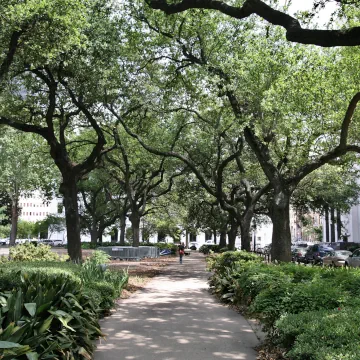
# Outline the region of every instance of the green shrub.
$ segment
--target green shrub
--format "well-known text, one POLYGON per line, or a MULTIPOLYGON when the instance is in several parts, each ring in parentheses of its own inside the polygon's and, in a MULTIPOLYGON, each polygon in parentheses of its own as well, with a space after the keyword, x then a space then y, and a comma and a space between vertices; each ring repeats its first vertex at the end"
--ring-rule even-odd
POLYGON ((208 270, 213 271, 211 270, 215 270, 220 273, 224 268, 228 267, 232 267, 235 263, 240 262, 244 263, 245 262, 263 262, 262 258, 255 254, 244 251, 227 251, 219 254, 215 253, 209 255, 206 259, 208 270))
POLYGON ((111 269, 113 270, 107 270, 104 277, 105 281, 111 284, 112 284, 113 287, 115 291, 115 295, 116 297, 120 297, 122 289, 127 285, 129 278, 128 271, 123 269, 119 270, 115 270, 111 269))
POLYGON ((257 318, 261 320, 264 325, 265 329, 269 331, 269 335, 272 335, 272 332, 275 321, 286 311, 287 306, 289 302, 290 295, 293 289, 294 285, 289 281, 284 281, 283 282, 284 278, 277 281, 272 282, 268 288, 262 289, 252 302, 249 308, 250 313, 257 318))
POLYGON ((81 280, 79 275, 80 271, 80 266, 72 263, 66 262, 13 262, 11 261, 5 264, 0 264, 0 291, 11 290, 20 286, 21 284, 21 272, 24 271, 30 275, 35 274, 40 274, 55 279, 60 276, 66 276, 79 285, 81 285, 81 280))
POLYGON ((360 360, 359 331, 358 319, 360 314, 360 269, 332 269, 317 267, 308 267, 291 264, 265 264, 253 255, 241 254, 237 255, 237 252, 226 252, 222 254, 213 254, 207 257, 208 268, 213 272, 210 282, 211 289, 226 301, 230 300, 239 305, 248 305, 247 311, 253 316, 262 321, 268 331, 269 337, 274 343, 287 351, 287 358, 293 360, 360 360))
MULTIPOLYGON (((106 268, 106 263, 110 262, 110 256, 102 251, 95 251, 81 266, 80 276, 81 280, 85 287, 85 288, 96 291, 101 297, 101 301, 96 301, 96 302, 102 310, 107 311, 113 306, 115 298, 119 297, 123 288, 127 284, 128 278, 128 273, 122 270, 120 271, 110 270, 106 268)), ((93 294, 90 296, 99 296, 93 294)))
POLYGON ((221 248, 220 249, 220 245, 207 245, 205 244, 201 246, 198 251, 201 253, 205 254, 214 253, 219 253, 221 248))
POLYGON ((159 248, 160 250, 164 250, 167 249, 171 250, 171 254, 174 255, 176 254, 178 247, 176 244, 172 243, 147 243, 146 246, 155 246, 159 248))
POLYGON ((258 295, 264 290, 269 289, 273 286, 284 283, 288 284, 291 282, 291 278, 289 275, 282 273, 278 267, 269 267, 263 263, 254 264, 250 263, 247 267, 243 266, 243 271, 239 275, 237 282, 236 290, 236 294, 237 302, 244 304, 249 305, 253 302, 257 295, 258 295))
POLYGON ((95 281, 97 282, 93 282, 86 284, 86 288, 91 290, 95 290, 101 297, 101 301, 99 305, 99 308, 104 311, 107 311, 112 308, 114 304, 114 300, 116 297, 116 293, 113 285, 108 283, 104 281, 95 281))
POLYGON ((14 261, 38 261, 40 259, 44 261, 59 261, 64 260, 67 258, 62 258, 54 252, 52 251, 50 246, 43 244, 39 244, 36 246, 31 243, 23 243, 25 244, 20 244, 14 247, 11 247, 9 251, 9 258, 14 261))
POLYGON ((287 350, 287 357, 293 360, 355 360, 360 359, 360 338, 359 325, 360 309, 350 309, 325 310, 305 312, 298 314, 289 314, 281 318, 275 325, 277 333, 276 343, 287 350))
POLYGON ((21 286, 11 291, 3 291, 0 295, 0 316, 1 320, 0 341, 13 343, 13 347, 3 350, 4 359, 14 359, 14 354, 19 357, 18 350, 30 359, 71 359, 90 358, 94 349, 94 339, 102 335, 98 322, 98 317, 95 306, 88 297, 83 295, 78 283, 66 276, 60 274, 55 278, 41 274, 32 274, 22 273, 21 286))
POLYGON ((95 249, 100 245, 89 242, 82 242, 81 244, 81 248, 84 249, 95 249))

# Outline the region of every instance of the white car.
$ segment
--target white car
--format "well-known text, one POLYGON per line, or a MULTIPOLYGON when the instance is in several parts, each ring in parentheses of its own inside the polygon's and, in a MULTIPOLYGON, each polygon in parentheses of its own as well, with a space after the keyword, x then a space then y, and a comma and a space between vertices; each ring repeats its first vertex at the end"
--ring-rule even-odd
POLYGON ((215 245, 215 244, 214 240, 206 240, 204 244, 207 245, 215 245))
POLYGON ((335 267, 344 266, 349 257, 353 254, 349 251, 345 250, 338 250, 336 251, 331 252, 323 257, 322 261, 325 267, 326 266, 330 266, 335 267))
POLYGON ((4 238, 6 239, 0 239, 0 245, 9 245, 9 238, 4 238))
POLYGON ((358 249, 354 251, 353 254, 350 255, 345 262, 345 266, 356 267, 360 267, 360 249, 358 249))

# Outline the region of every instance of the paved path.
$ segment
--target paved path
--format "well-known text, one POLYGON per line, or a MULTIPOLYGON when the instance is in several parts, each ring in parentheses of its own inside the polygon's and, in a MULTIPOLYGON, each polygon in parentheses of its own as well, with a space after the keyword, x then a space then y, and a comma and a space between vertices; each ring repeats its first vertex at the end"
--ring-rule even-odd
POLYGON ((102 331, 107 334, 107 338, 99 342, 94 359, 99 360, 201 360, 223 359, 256 360, 256 353, 254 347, 258 344, 258 340, 246 319, 224 306, 218 303, 216 299, 208 293, 207 279, 209 275, 205 270, 205 263, 202 255, 193 253, 190 257, 186 256, 183 265, 176 264, 166 268, 166 272, 155 278, 142 290, 136 293, 130 298, 122 301, 119 309, 115 314, 101 321, 102 331))

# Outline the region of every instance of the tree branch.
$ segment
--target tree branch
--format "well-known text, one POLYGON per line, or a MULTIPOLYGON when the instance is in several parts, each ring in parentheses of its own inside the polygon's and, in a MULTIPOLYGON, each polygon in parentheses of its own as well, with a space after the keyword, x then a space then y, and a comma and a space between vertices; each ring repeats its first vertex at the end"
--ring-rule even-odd
POLYGON ((167 0, 145 0, 151 8, 160 10, 169 15, 179 13, 191 9, 203 9, 216 10, 233 18, 241 20, 246 18, 253 14, 256 14, 273 25, 278 25, 282 27, 286 30, 286 39, 292 42, 306 44, 312 44, 324 47, 345 46, 353 46, 360 45, 360 27, 354 27, 343 30, 333 30, 305 29, 301 27, 299 20, 283 12, 274 9, 260 0, 246 0, 244 4, 240 7, 228 5, 224 1, 214 0, 183 0, 174 4, 168 4, 167 0))

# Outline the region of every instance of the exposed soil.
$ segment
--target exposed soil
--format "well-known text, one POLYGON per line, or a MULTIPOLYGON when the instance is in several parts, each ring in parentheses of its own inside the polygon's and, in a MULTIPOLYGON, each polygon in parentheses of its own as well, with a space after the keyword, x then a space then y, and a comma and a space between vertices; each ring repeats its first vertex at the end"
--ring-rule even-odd
POLYGON ((112 260, 108 267, 119 268, 123 268, 128 270, 129 276, 129 281, 127 286, 122 292, 121 296, 119 300, 129 298, 132 294, 141 289, 154 277, 162 273, 163 269, 169 264, 175 263, 178 259, 174 256, 165 256, 158 258, 151 258, 143 259, 139 261, 126 261, 112 260))

